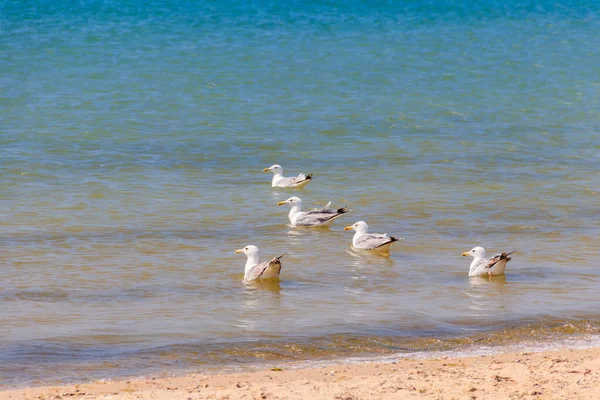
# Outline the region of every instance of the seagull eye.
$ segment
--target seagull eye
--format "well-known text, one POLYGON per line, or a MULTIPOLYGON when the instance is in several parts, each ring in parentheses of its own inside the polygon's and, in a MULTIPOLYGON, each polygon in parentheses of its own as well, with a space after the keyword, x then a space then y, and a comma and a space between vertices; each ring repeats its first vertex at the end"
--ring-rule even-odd
POLYGON ((472 252, 475 252, 475 250, 472 250, 472 252))

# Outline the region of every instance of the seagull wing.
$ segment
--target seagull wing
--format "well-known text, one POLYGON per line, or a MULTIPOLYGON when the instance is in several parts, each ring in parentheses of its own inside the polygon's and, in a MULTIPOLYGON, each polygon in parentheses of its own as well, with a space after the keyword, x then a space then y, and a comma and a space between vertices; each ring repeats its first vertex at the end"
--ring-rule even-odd
POLYGON ((266 274, 270 277, 279 276, 281 269, 281 264, 280 260, 283 256, 276 257, 271 260, 260 263, 256 265, 246 274, 245 281, 249 282, 260 279, 262 277, 266 279, 266 274))
POLYGON ((511 260, 511 257, 508 257, 509 255, 514 253, 516 251, 511 251, 513 252, 497 254, 495 255, 491 258, 487 260, 482 260, 486 263, 485 268, 487 269, 491 268, 499 262, 499 261, 504 260, 507 262, 511 260))
POLYGON ((387 234, 366 233, 358 237, 354 246, 361 249, 372 250, 400 240, 392 236, 387 236, 387 234))
POLYGON ((312 174, 306 175, 302 173, 295 177, 284 177, 277 181, 277 187, 295 187, 302 186, 308 183, 312 178, 312 174))
POLYGON ((323 211, 329 209, 329 208, 331 205, 331 201, 330 201, 323 207, 319 208, 315 208, 311 211, 323 211))
POLYGON ((323 209, 309 211, 299 216, 295 221, 295 225, 300 226, 317 226, 322 225, 346 213, 350 210, 344 207, 343 208, 337 209, 321 208, 323 209))

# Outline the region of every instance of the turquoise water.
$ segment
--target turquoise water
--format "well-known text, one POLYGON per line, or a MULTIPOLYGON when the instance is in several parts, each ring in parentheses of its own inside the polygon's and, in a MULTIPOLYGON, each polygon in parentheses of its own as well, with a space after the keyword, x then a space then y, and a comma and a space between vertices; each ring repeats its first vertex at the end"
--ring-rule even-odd
POLYGON ((503 345, 531 339, 549 340, 598 334, 600 325, 599 263, 600 111, 600 6, 593 2, 523 2, 513 6, 500 1, 454 2, 269 2, 108 2, 6 1, 0 4, 0 200, 0 268, 0 380, 9 385, 77 380, 169 370, 229 366, 256 362, 461 348, 483 340, 490 345, 503 345), (354 210, 323 231, 287 227, 287 209, 275 205, 293 194, 302 197, 307 208, 331 203, 354 210), (280 285, 247 287, 242 283, 244 259, 233 251, 250 243, 260 247, 265 258, 286 252, 280 285), (367 220, 372 230, 404 237, 388 258, 360 255, 350 251, 351 234, 341 229, 358 220, 367 220), (469 261, 459 255, 479 244, 491 252, 517 250, 504 278, 468 279, 469 261), (281 163, 287 174, 314 173, 314 181, 301 191, 274 190, 262 168, 281 163))

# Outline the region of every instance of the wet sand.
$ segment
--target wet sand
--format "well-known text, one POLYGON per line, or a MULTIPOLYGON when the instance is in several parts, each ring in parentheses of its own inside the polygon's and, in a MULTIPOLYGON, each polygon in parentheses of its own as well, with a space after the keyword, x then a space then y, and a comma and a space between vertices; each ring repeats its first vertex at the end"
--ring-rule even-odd
POLYGON ((516 353, 469 357, 449 357, 422 360, 406 359, 375 363, 351 364, 341 364, 319 367, 281 370, 277 368, 241 373, 212 374, 193 374, 170 378, 151 377, 120 381, 104 381, 73 385, 26 388, 0 392, 0 400, 13 399, 249 399, 323 399, 339 400, 419 398, 429 399, 600 399, 600 348, 574 350, 566 348, 560 350, 536 353, 516 353))

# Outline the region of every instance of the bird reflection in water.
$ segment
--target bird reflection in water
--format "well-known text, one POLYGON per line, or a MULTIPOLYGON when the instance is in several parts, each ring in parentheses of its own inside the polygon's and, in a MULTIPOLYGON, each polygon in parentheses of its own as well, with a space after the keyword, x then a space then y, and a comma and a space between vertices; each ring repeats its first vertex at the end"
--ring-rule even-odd
POLYGON ((493 276, 479 276, 469 277, 469 282, 470 286, 488 285, 497 286, 503 286, 506 282, 506 275, 497 275, 493 276))
POLYGON ((470 301, 469 308, 472 312, 472 315, 476 317, 507 312, 506 307, 506 296, 508 287, 505 274, 491 277, 485 276, 469 277, 469 285, 465 292, 470 301))
POLYGON ((352 263, 354 266, 362 268, 367 267, 371 267, 384 266, 389 267, 394 265, 394 260, 390 257, 389 253, 384 253, 371 250, 363 250, 350 247, 346 252, 354 258, 352 263))
POLYGON ((280 280, 276 279, 268 279, 266 280, 259 280, 245 283, 246 292, 253 291, 264 290, 272 292, 279 294, 281 289, 280 280))
POLYGON ((237 326, 245 330, 255 332, 261 331, 269 324, 271 320, 270 316, 278 315, 281 305, 281 291, 280 280, 261 280, 244 283, 243 301, 240 309, 241 313, 239 317, 237 326))

